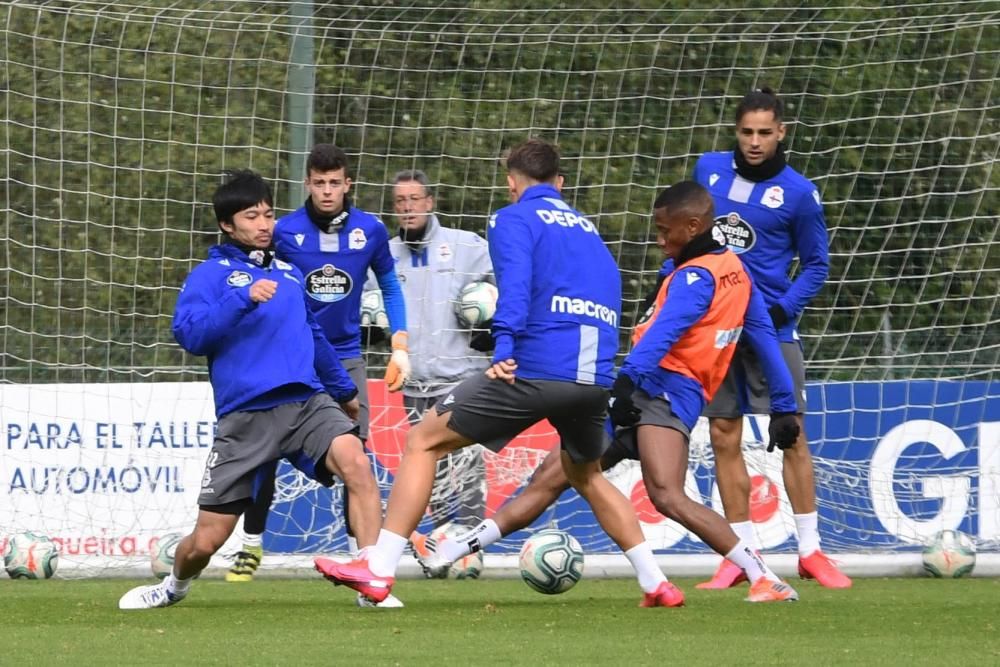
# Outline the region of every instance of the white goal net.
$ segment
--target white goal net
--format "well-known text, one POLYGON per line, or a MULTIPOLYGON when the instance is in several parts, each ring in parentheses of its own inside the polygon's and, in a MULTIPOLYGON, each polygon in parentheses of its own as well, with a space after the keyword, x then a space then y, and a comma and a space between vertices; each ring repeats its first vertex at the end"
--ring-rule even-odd
MULTIPOLYGON (((275 184, 279 213, 301 206, 304 159, 313 142, 335 142, 351 155, 355 202, 394 228, 389 180, 400 169, 421 169, 431 177, 442 224, 482 233, 489 213, 507 203, 501 152, 532 134, 558 142, 563 155, 567 200, 593 219, 620 265, 625 285, 622 344, 661 262, 649 216, 657 191, 689 176, 700 153, 731 148, 734 104, 749 90, 766 84, 778 90, 787 104, 788 162, 819 185, 832 247, 830 280, 800 321, 810 387, 808 428, 814 454, 824 547, 833 553, 911 553, 936 530, 958 527, 989 551, 1000 545, 1000 170, 1000 9, 995 2, 813 2, 727 3, 724 10, 693 2, 588 2, 579 7, 544 7, 522 0, 468 3, 116 1, 48 0, 0 5, 0 208, 0 275, 0 538, 27 529, 59 537, 65 561, 107 571, 148 549, 151 538, 191 527, 202 468, 214 427, 204 360, 183 353, 171 336, 171 315, 180 284, 218 237, 208 200, 225 169, 253 168, 275 184)), ((299 553, 345 550, 338 488, 325 491, 284 468, 265 544, 272 551, 299 553)), ((744 436, 758 530, 766 549, 794 552, 794 530, 776 455, 762 452, 766 423, 750 417, 744 436)), ((495 512, 555 442, 544 423, 501 455, 486 455, 487 512, 495 512)), ((610 475, 635 504, 648 534, 665 554, 704 554, 707 547, 651 510, 635 466, 624 464, 610 475)), ((390 483, 407 426, 402 407, 374 381, 372 447, 383 486, 390 483)), ((535 524, 571 529, 590 554, 616 551, 579 498, 569 492, 535 524)), ((710 446, 702 426, 693 441, 688 491, 719 508, 710 446)), ((366 355, 376 379, 386 355, 376 348, 366 355)), ((497 553, 515 553, 523 532, 499 543, 497 553)))

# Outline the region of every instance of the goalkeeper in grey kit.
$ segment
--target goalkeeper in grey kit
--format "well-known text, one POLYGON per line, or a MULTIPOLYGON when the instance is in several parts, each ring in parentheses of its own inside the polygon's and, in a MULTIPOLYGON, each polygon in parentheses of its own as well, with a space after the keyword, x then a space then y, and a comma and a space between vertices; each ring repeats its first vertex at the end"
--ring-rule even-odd
MULTIPOLYGON (((418 423, 429 408, 464 379, 485 372, 490 360, 481 353, 493 349, 488 321, 470 333, 457 321, 454 306, 463 288, 471 283, 482 281, 493 282, 492 265, 486 240, 475 233, 443 226, 434 211, 435 200, 425 173, 419 170, 403 170, 393 177, 393 207, 399 230, 389 244, 405 300, 408 323, 411 375, 402 390, 404 404, 411 427, 418 423)), ((429 508, 434 528, 450 522, 465 527, 474 525, 485 510, 486 485, 482 446, 475 446, 449 453, 438 461, 434 487, 429 508)), ((425 550, 425 536, 415 533, 412 537, 413 547, 418 553, 425 550)), ((376 289, 374 282, 370 277, 365 289, 376 289)))

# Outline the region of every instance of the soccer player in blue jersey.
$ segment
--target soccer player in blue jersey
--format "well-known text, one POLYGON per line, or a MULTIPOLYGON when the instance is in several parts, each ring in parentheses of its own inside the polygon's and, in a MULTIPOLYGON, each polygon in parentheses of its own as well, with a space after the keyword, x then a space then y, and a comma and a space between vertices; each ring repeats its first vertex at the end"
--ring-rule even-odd
POLYGON ((507 159, 507 182, 513 204, 498 211, 488 223, 488 244, 500 295, 491 330, 496 344, 491 366, 484 373, 464 381, 440 400, 408 434, 405 451, 390 494, 385 522, 376 545, 364 557, 346 564, 317 557, 316 568, 334 583, 346 585, 377 601, 391 591, 398 562, 427 505, 434 479, 436 461, 445 454, 478 442, 496 452, 526 428, 546 418, 560 435, 561 463, 569 481, 592 507, 599 522, 636 567, 645 606, 679 606, 684 596, 663 576, 643 535, 629 500, 601 475, 600 458, 605 449, 604 426, 609 388, 613 383, 621 294, 620 272, 592 222, 562 199, 558 149, 543 140, 531 139, 513 148, 507 159))
MULTIPOLYGON (((772 416, 770 427, 771 448, 792 446, 798 434, 791 377, 784 363, 771 321, 762 299, 739 260, 714 237, 712 199, 703 187, 689 180, 664 190, 653 203, 658 245, 668 258, 645 315, 632 334, 635 346, 626 359, 613 387, 611 417, 620 426, 601 463, 606 470, 626 458, 640 461, 647 492, 654 506, 664 515, 676 521, 740 567, 753 584, 748 600, 754 602, 797 600, 797 594, 765 565, 755 550, 737 536, 721 516, 686 495, 684 488, 688 465, 688 438, 701 412, 725 376, 740 334, 759 352, 769 382, 772 416)), ((530 524, 570 486, 552 454, 548 456, 522 492, 467 534, 443 541, 431 557, 420 563, 427 569, 439 568, 530 524)))
MULTIPOLYGON (((386 373, 386 382, 390 391, 400 390, 410 372, 405 305, 390 251, 388 231, 378 217, 352 206, 349 197, 351 184, 348 157, 343 150, 333 144, 317 144, 307 157, 305 185, 309 194, 304 206, 278 220, 275 227, 274 240, 276 256, 296 266, 303 274, 308 301, 314 316, 359 389, 360 412, 358 419, 362 442, 369 437, 369 405, 367 387, 367 369, 361 354, 360 302, 369 267, 374 273, 382 291, 392 334, 392 354, 386 373)), ((265 483, 263 491, 244 517, 243 544, 227 577, 228 581, 250 581, 262 557, 261 537, 274 493, 273 473, 265 483)), ((349 504, 345 522, 352 551, 357 550, 350 523, 349 504)))
MULTIPOLYGON (((729 247, 738 254, 763 295, 781 342, 783 355, 794 379, 801 431, 795 446, 783 451, 783 481, 792 506, 798 539, 799 574, 830 588, 850 588, 851 582, 820 549, 813 465, 802 418, 806 409, 804 359, 796 324, 800 314, 825 283, 829 267, 827 231, 819 192, 814 184, 786 164, 782 141, 786 132, 781 101, 771 89, 765 88, 746 94, 736 110, 737 147, 732 151, 705 153, 695 165, 694 178, 712 193, 716 213, 715 228, 724 234, 729 247), (789 275, 794 258, 798 257, 799 268, 794 280, 789 275)), ((751 349, 741 342, 727 378, 704 414, 709 418, 711 439, 715 455, 717 479, 725 513, 737 534, 756 547, 756 539, 749 513, 750 478, 741 451, 743 414, 766 413, 766 389, 759 362, 751 349)), ((741 571, 725 559, 711 580, 698 588, 727 588, 745 580, 741 571)))
POLYGON ((271 189, 259 175, 244 170, 233 174, 214 193, 212 205, 226 241, 209 249, 209 258, 191 272, 181 289, 173 319, 173 332, 180 345, 192 354, 206 355, 218 422, 217 431, 202 480, 196 526, 178 545, 173 571, 158 585, 134 587, 119 600, 120 609, 143 609, 170 606, 185 598, 192 581, 228 538, 259 488, 261 473, 282 457, 312 479, 329 486, 340 476, 353 500, 350 510, 361 544, 373 544, 381 522, 380 496, 369 461, 357 433, 358 390, 311 313, 304 290, 304 275, 293 266, 274 257, 271 247, 274 219, 271 189))

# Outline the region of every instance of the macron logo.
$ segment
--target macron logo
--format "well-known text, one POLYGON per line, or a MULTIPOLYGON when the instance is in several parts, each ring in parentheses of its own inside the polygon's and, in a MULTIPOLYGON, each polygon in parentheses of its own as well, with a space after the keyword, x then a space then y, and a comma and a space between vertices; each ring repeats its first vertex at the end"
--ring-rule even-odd
POLYGON ((687 285, 690 285, 700 280, 699 276, 693 272, 686 272, 686 277, 687 285))
POLYGON ((550 307, 550 311, 554 313, 567 313, 595 318, 617 328, 618 314, 616 310, 590 300, 553 295, 550 307))
POLYGON ((303 243, 305 239, 305 235, 300 233, 294 235, 294 238, 297 243, 298 246, 302 246, 303 243))

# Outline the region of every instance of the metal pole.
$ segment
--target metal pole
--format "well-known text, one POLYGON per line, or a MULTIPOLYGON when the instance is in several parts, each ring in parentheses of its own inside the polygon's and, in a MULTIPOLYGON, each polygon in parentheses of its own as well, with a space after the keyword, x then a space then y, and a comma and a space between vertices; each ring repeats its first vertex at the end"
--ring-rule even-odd
POLYGON ((313 1, 303 0, 291 3, 291 15, 295 31, 292 42, 288 81, 288 111, 289 137, 287 150, 289 157, 289 209, 299 208, 305 198, 304 180, 305 176, 305 162, 313 141, 313 98, 315 87, 315 75, 313 29, 313 1))

